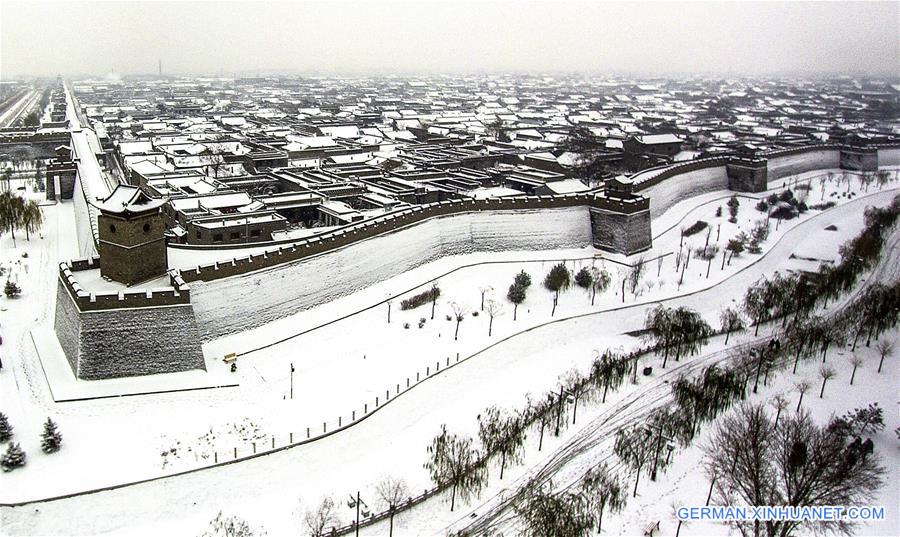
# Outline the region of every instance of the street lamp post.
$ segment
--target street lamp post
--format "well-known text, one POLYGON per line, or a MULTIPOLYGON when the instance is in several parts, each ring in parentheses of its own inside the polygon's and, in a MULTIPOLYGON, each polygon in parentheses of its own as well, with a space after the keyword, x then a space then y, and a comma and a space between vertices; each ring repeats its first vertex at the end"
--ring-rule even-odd
MULTIPOLYGON (((348 506, 352 508, 355 507, 356 511, 355 534, 358 537, 359 533, 360 519, 360 506, 361 504, 369 508, 360 498, 360 492, 358 491, 356 495, 355 499, 351 496, 348 506)), ((364 515, 368 517, 368 514, 364 515)))

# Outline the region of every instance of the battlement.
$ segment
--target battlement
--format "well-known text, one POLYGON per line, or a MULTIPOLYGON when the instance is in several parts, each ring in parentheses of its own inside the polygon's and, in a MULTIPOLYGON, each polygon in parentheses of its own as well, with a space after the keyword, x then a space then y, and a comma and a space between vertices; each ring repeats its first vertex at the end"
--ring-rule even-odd
POLYGON ((91 291, 90 286, 98 284, 100 260, 97 256, 60 263, 54 329, 71 368, 77 378, 88 380, 205 369, 193 307, 190 301, 190 287, 174 272, 167 274, 171 287, 155 289, 124 289, 116 291, 91 291), (91 278, 87 278, 87 271, 93 271, 91 278))
POLYGON ((178 305, 190 304, 190 287, 176 271, 170 271, 168 277, 170 286, 163 288, 129 289, 114 291, 93 291, 78 280, 77 273, 85 271, 99 269, 101 265, 100 257, 93 257, 60 263, 59 270, 59 276, 60 282, 72 298, 80 311, 89 311, 128 308, 135 308, 178 305))
POLYGON ((209 281, 270 267, 328 252, 368 238, 387 233, 434 218, 482 211, 531 210, 565 208, 581 206, 591 207, 624 214, 632 214, 649 210, 649 199, 639 196, 622 198, 590 193, 574 193, 564 195, 528 196, 504 198, 470 199, 450 200, 405 208, 365 221, 346 225, 334 230, 283 246, 274 247, 262 253, 235 258, 230 261, 202 265, 180 272, 185 282, 209 281))

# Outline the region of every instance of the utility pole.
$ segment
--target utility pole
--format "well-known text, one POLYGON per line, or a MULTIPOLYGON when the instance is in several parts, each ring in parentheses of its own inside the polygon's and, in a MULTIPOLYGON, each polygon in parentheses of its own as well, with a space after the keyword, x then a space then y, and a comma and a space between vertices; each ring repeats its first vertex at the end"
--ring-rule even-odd
POLYGON ((293 399, 293 374, 295 370, 293 363, 291 363, 290 366, 290 398, 293 399))

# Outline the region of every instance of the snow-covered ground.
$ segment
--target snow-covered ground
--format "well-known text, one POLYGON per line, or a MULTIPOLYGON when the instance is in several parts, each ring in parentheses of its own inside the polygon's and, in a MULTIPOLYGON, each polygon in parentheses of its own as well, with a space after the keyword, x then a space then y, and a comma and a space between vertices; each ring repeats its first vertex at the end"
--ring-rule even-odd
MULTIPOLYGON (((679 290, 671 254, 665 258, 658 279, 654 261, 637 295, 627 292, 623 308, 616 259, 603 262, 614 278, 612 287, 591 306, 588 294, 576 288, 562 294, 555 316, 551 319, 552 295, 539 284, 554 259, 567 259, 570 269, 596 262, 591 249, 481 254, 443 258, 322 306, 204 345, 206 355, 246 352, 265 344, 277 343, 238 359, 239 388, 52 405, 33 350, 24 338, 27 326, 47 322, 52 313, 56 261, 73 256, 72 203, 48 207, 47 237, 31 258, 31 274, 22 299, 2 303, 14 313, 16 323, 3 322, 5 368, 0 374, 0 407, 9 417, 30 460, 26 468, 0 476, 0 502, 21 501, 141 479, 224 460, 237 448, 241 457, 274 441, 279 447, 325 425, 330 430, 382 396, 436 364, 467 357, 505 338, 509 339, 419 385, 357 425, 320 441, 247 461, 112 491, 0 511, 4 532, 31 534, 58 533, 197 534, 219 509, 246 517, 275 535, 297 531, 297 498, 309 505, 330 491, 341 498, 358 488, 369 490, 384 473, 405 477, 414 491, 429 485, 422 464, 425 446, 445 422, 452 431, 473 432, 474 416, 491 404, 519 406, 526 393, 539 394, 552 388, 556 378, 573 367, 586 367, 596 349, 633 345, 636 341, 625 333, 641 327, 646 309, 659 299, 700 310, 714 324, 720 307, 731 303, 760 275, 797 267, 798 260, 789 258, 814 235, 825 233, 838 245, 858 231, 864 206, 889 203, 896 191, 873 193, 864 199, 838 198, 839 207, 822 213, 814 211, 774 228, 761 256, 745 254, 721 270, 715 261, 706 279, 707 263, 694 258, 679 290), (402 313, 393 299, 390 326, 385 303, 278 344, 281 339, 311 329, 399 294, 402 299, 437 278, 443 293, 432 322, 428 305, 402 313), (494 288, 486 294, 504 304, 504 314, 495 318, 492 337, 487 336, 487 314, 465 317, 458 342, 453 340, 454 321, 445 321, 452 301, 480 310, 480 287, 494 288), (523 268, 532 274, 533 284, 515 322, 504 296, 513 275, 523 268), (40 454, 38 432, 47 414, 59 421, 65 449, 54 455, 40 454), (291 362, 294 366, 294 400, 289 400, 291 362), (41 289, 39 301, 28 300, 31 287, 41 289), (62 515, 73 512, 91 513, 91 519, 62 515), (453 269, 487 260, 505 262, 453 269)), ((728 224, 724 201, 713 194, 674 207, 645 258, 678 250, 680 229, 700 219, 722 226, 720 244, 762 217, 749 199, 742 200, 737 224, 728 224), (723 205, 723 217, 713 216, 718 205, 723 205)), ((845 185, 828 185, 830 192, 844 192, 845 185)), ((433 523, 446 525, 454 520, 436 518, 433 523)), ((697 246, 705 233, 689 239, 697 246)), ((410 529, 418 518, 410 515, 410 529)))

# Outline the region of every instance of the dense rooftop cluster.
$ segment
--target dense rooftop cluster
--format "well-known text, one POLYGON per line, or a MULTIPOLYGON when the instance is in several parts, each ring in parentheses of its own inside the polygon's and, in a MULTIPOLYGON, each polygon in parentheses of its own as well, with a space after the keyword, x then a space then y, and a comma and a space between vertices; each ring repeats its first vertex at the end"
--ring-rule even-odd
POLYGON ((363 78, 160 78, 84 80, 74 84, 82 124, 95 128, 103 148, 114 156, 109 165, 121 180, 142 186, 150 195, 172 199, 166 210, 172 240, 198 244, 238 243, 297 238, 311 234, 310 228, 331 227, 362 220, 403 206, 451 199, 578 192, 600 187, 611 177, 666 163, 742 151, 772 149, 824 142, 857 143, 887 142, 898 138, 898 87, 881 81, 845 78, 813 81, 690 79, 639 80, 557 76, 367 77, 363 78))

